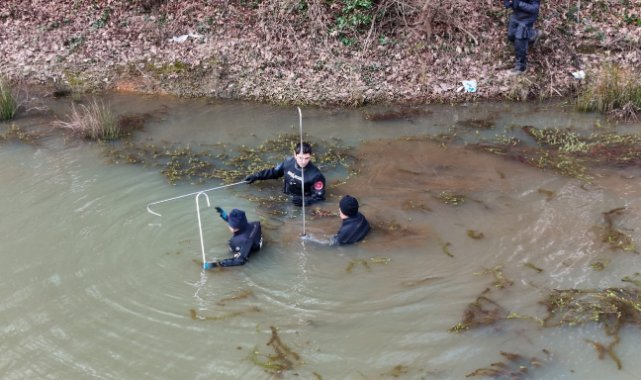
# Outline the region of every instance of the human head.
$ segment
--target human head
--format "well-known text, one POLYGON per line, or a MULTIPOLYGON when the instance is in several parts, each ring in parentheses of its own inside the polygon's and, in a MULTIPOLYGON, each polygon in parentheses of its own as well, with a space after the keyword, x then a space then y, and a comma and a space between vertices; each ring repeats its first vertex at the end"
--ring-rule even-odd
POLYGON ((298 165, 302 168, 306 167, 309 163, 311 159, 312 153, 312 149, 310 145, 306 142, 302 142, 302 150, 301 147, 301 143, 296 144, 294 151, 294 156, 298 165))
POLYGON ((358 215, 359 205, 357 199, 349 195, 345 195, 339 202, 339 209, 342 215, 346 217, 352 217, 358 215))
POLYGON ((244 211, 237 209, 233 209, 228 216, 228 223, 229 227, 233 230, 242 230, 248 223, 246 216, 244 211))

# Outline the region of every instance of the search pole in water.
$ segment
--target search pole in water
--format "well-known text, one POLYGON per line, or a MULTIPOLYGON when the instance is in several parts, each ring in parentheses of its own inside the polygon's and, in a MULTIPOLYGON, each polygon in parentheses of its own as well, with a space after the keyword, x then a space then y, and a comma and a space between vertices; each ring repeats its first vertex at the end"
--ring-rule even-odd
POLYGON ((203 261, 203 266, 206 262, 206 260, 204 244, 203 233, 201 219, 199 203, 199 199, 200 195, 204 195, 206 199, 207 203, 207 207, 211 207, 209 198, 206 193, 202 192, 198 192, 195 197, 197 212, 198 223, 199 227, 200 239, 201 248, 203 261))
MULTIPOLYGON (((303 227, 303 231, 302 236, 306 236, 306 227, 305 206, 304 182, 305 183, 304 169, 301 165, 301 189, 302 209, 303 227)), ((302 116, 302 112, 300 108, 301 107, 297 107, 299 116, 300 143, 300 154, 303 155, 303 137, 302 116)))

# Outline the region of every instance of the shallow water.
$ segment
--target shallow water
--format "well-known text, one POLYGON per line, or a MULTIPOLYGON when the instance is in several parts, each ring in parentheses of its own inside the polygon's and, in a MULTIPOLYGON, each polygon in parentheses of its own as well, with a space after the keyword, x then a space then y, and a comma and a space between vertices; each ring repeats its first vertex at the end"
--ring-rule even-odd
MULTIPOLYGON (((458 106, 431 106, 405 118, 385 121, 366 120, 363 110, 303 109, 305 133, 314 138, 338 138, 363 160, 361 173, 346 182, 342 170, 327 171, 330 197, 322 209, 335 211, 339 194, 349 193, 360 198, 363 213, 377 226, 397 226, 388 230, 378 227, 363 244, 333 249, 301 243, 302 221, 300 211, 283 204, 286 216, 272 216, 248 195, 278 196, 281 181, 231 187, 208 193, 212 206, 246 209, 249 218, 264 221, 267 245, 243 267, 203 273, 196 262, 202 259, 194 197, 154 206, 161 218, 146 212, 147 203, 220 185, 216 182, 170 185, 157 168, 108 163, 102 146, 54 135, 36 146, 11 141, 0 143, 0 289, 2 322, 0 345, 0 372, 2 379, 239 379, 268 379, 276 376, 251 360, 253 352, 261 362, 274 353, 272 326, 283 344, 300 356, 289 355, 292 368, 281 373, 284 378, 319 379, 457 379, 502 360, 501 351, 540 359, 541 368, 531 368, 527 379, 636 379, 641 368, 635 343, 641 336, 638 326, 625 326, 615 350, 622 363, 622 370, 606 355, 602 361, 588 339, 606 345, 612 340, 598 324, 544 329, 532 319, 510 320, 456 334, 448 330, 459 322, 467 305, 484 294, 517 314, 544 318, 546 309, 539 303, 551 289, 620 287, 622 278, 641 272, 640 255, 611 249, 600 240, 604 211, 626 207, 617 224, 639 245, 641 192, 639 168, 597 170, 591 185, 456 145, 398 137, 451 133, 468 142, 499 135, 522 133, 511 126, 559 127, 589 133, 604 127, 626 134, 640 125, 612 126, 596 115, 578 114, 559 104, 479 104, 458 106), (467 195, 465 203, 455 206, 437 200, 444 190, 467 195), (514 285, 498 289, 491 269, 498 267, 514 285), (492 129, 465 127, 464 120, 492 120, 492 129), (590 267, 597 260, 607 264, 602 272, 590 267), (482 239, 471 238, 468 231, 483 235, 482 239)), ((278 134, 298 132, 297 110, 256 104, 119 95, 106 100, 123 112, 151 112, 156 116, 133 138, 138 141, 255 146, 278 134)), ((207 258, 225 257, 229 231, 200 197, 207 258)), ((317 218, 306 216, 306 232, 319 236, 331 235, 338 227, 338 218, 317 218)), ((55 115, 19 118, 17 125, 44 124, 64 114, 69 103, 51 101, 55 115)))

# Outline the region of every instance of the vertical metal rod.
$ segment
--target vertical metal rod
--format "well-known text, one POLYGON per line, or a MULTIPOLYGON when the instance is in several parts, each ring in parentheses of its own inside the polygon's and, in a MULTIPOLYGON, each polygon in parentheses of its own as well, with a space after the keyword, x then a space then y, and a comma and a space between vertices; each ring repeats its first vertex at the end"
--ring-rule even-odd
POLYGON ((197 211, 198 223, 200 236, 200 240, 203 262, 203 264, 206 263, 206 259, 205 252, 203 235, 201 219, 200 213, 199 200, 200 195, 204 195, 206 198, 207 203, 207 207, 211 207, 209 198, 207 194, 203 192, 198 192, 195 197, 197 211))
MULTIPOLYGON (((306 226, 305 205, 305 199, 304 186, 305 182, 304 169, 305 168, 301 167, 301 180, 302 208, 303 230, 302 236, 306 236, 306 226)), ((297 107, 299 115, 299 119, 300 141, 300 153, 303 154, 303 135, 302 116, 302 112, 300 108, 301 107, 297 107)))

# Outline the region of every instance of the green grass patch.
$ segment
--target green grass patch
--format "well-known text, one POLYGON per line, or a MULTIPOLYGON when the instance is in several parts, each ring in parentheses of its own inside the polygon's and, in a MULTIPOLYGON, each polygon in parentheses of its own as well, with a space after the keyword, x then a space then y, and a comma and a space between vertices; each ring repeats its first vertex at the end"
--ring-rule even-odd
POLYGON ((15 97, 11 88, 4 80, 0 79, 0 121, 9 120, 15 117, 15 115, 18 109, 18 103, 15 97))

